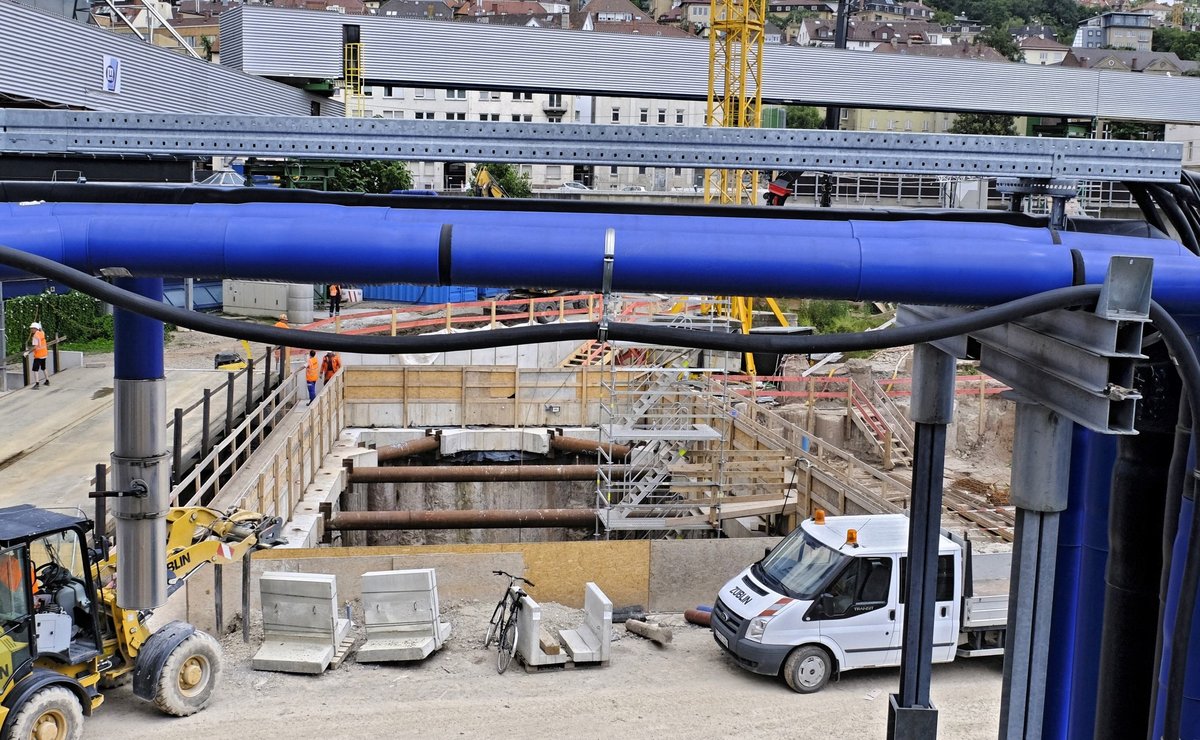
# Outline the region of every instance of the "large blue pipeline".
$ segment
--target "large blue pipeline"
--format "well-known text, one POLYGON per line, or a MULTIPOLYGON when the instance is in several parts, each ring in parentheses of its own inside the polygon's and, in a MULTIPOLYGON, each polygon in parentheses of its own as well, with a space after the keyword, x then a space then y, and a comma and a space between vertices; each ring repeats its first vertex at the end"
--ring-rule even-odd
MULTIPOLYGON (((611 288, 623 292, 665 292, 849 299, 961 305, 992 304, 1072 284, 1102 282, 1112 254, 1155 257, 1154 297, 1178 316, 1197 312, 1200 261, 1171 240, 1074 232, 991 223, 968 223, 940 220, 878 221, 444 210, 422 210, 279 203, 226 205, 52 204, 18 205, 4 204, 8 217, 0 220, 0 242, 88 271, 122 266, 135 275, 170 277, 223 277, 328 282, 445 284, 597 289, 602 285, 605 230, 615 230, 616 252, 611 288)), ((0 270, 0 280, 15 275, 0 270)))
MULTIPOLYGON (((1200 259, 1171 240, 939 218, 894 220, 806 218, 485 210, 437 208, 410 209, 293 203, 161 205, 64 203, 0 204, 0 242, 94 274, 115 267, 145 277, 218 277, 313 282, 446 284, 585 289, 602 289, 606 230, 615 233, 615 257, 610 288, 616 291, 849 299, 951 305, 988 305, 1074 284, 1103 282, 1112 255, 1154 257, 1153 297, 1180 320, 1200 316, 1200 259)), ((1091 733, 1099 632, 1096 588, 1103 589, 1106 497, 1114 445, 1086 434, 1078 442, 1062 564, 1057 581, 1052 663, 1063 680, 1051 690, 1045 726, 1047 737, 1084 737, 1091 733)), ((1200 659, 1191 660, 1184 727, 1198 726, 1200 659)), ((156 369, 137 366, 132 377, 153 377, 156 369)), ((1197 619, 1192 654, 1200 656, 1200 623, 1197 619)), ((19 274, 0 266, 0 281, 19 274)))

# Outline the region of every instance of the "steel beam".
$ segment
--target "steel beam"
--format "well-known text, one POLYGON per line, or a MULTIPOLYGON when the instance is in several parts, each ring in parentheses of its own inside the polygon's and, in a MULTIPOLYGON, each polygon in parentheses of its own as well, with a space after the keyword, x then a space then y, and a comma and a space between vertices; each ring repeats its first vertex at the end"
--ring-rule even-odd
POLYGON ((272 156, 330 159, 391 159, 415 161, 476 161, 747 169, 993 176, 1019 176, 1027 178, 1179 182, 1183 147, 1180 143, 803 130, 439 121, 347 118, 238 116, 0 109, 0 151, 7 153, 170 154, 185 155, 272 156))
POLYGON ((596 521, 596 512, 584 509, 545 509, 541 510, 493 510, 479 511, 465 510, 344 512, 331 516, 325 523, 325 529, 341 531, 424 529, 443 529, 571 527, 591 527, 596 521))
POLYGON ((596 480, 599 468, 595 465, 449 465, 443 466, 355 467, 349 474, 349 483, 471 482, 550 481, 567 481, 596 480))

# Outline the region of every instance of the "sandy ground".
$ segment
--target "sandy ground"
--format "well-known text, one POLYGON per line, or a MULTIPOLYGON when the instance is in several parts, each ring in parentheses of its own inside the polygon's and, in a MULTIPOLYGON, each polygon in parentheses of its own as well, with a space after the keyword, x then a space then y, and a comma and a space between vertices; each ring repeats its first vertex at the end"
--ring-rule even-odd
MULTIPOLYGON (((106 703, 87 723, 86 738, 142 739, 280 737, 299 739, 344 737, 413 738, 524 736, 597 738, 621 736, 712 738, 768 737, 851 739, 885 738, 888 695, 898 689, 897 669, 853 671, 815 695, 795 695, 779 680, 750 674, 736 666, 718 647, 707 629, 686 624, 678 614, 656 617, 674 630, 674 642, 661 648, 614 625, 611 665, 527 674, 515 662, 503 676, 495 672, 495 651, 480 647, 492 604, 468 602, 443 606, 442 616, 453 624, 454 633, 443 649, 420 664, 355 664, 352 657, 338 669, 315 677, 251 671, 249 664, 257 637, 246 647, 238 634, 225 637, 226 662, 217 693, 210 707, 189 718, 167 718, 133 696, 127 686, 111 692, 106 703)), ((962 740, 996 737, 1002 674, 999 658, 983 658, 936 666, 933 675, 933 701, 938 708, 940 736, 962 740)), ((559 628, 580 623, 580 612, 553 604, 543 604, 545 619, 559 628)))

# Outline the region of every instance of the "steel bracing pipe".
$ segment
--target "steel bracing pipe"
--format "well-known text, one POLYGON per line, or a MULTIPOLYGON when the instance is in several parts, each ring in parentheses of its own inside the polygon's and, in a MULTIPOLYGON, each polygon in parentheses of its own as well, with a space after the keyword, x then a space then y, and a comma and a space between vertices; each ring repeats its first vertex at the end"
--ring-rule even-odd
POLYGON ((632 446, 559 435, 552 435, 550 439, 550 447, 558 451, 576 454, 597 454, 603 450, 613 459, 627 457, 632 450, 632 446))
POLYGON ((541 509, 537 510, 486 510, 392 511, 344 512, 333 515, 325 523, 325 529, 344 531, 424 529, 526 528, 565 527, 592 527, 597 517, 596 511, 583 509, 541 509))
POLYGON ((379 463, 390 462, 424 453, 437 451, 440 447, 440 438, 434 434, 398 444, 376 448, 377 458, 379 463))
MULTIPOLYGON (((166 525, 170 488, 170 464, 166 432, 166 388, 163 357, 164 331, 162 322, 117 308, 114 312, 114 444, 112 456, 113 490, 120 493, 111 509, 116 522, 116 549, 120 554, 117 567, 117 602, 123 608, 129 610, 151 609, 162 605, 167 599, 166 525)), ((154 278, 120 278, 118 286, 159 302, 163 297, 163 280, 154 278)))
POLYGON ((466 482, 572 481, 595 480, 598 474, 598 465, 476 465, 414 466, 387 467, 354 467, 348 475, 349 482, 353 484, 368 483, 466 482))

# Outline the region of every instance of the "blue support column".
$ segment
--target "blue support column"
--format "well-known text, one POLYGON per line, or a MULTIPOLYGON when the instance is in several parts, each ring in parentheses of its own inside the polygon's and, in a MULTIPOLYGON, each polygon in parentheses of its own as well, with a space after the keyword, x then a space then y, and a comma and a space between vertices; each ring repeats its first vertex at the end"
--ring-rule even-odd
MULTIPOLYGON (((120 495, 112 509, 115 520, 118 557, 117 602, 124 609, 151 609, 165 604, 167 594, 166 537, 166 514, 169 506, 170 468, 166 431, 166 399, 163 355, 164 333, 162 322, 117 308, 114 313, 114 415, 113 490, 122 492, 141 491, 140 495, 120 495)), ((122 278, 116 282, 120 287, 161 302, 163 294, 162 279, 122 278)))

